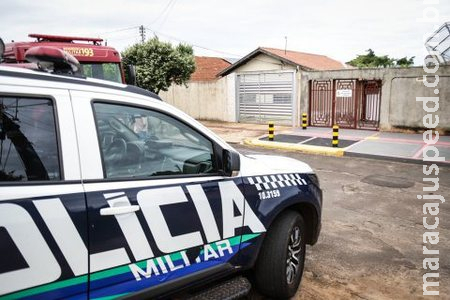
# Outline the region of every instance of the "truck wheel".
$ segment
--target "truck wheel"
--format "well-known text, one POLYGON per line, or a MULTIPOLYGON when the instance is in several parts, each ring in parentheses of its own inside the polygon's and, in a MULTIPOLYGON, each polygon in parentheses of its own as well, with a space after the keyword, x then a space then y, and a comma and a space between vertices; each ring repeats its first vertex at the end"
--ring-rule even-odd
POLYGON ((305 254, 305 228, 303 219, 301 215, 293 211, 288 211, 277 218, 269 229, 267 233, 257 260, 254 271, 254 277, 257 289, 261 293, 272 298, 276 298, 280 299, 293 297, 297 290, 303 273, 305 254))

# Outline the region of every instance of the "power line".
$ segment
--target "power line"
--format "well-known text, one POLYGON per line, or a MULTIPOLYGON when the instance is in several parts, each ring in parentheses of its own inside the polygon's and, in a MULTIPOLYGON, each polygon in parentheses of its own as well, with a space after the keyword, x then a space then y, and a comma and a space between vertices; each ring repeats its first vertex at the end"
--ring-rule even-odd
POLYGON ((136 41, 137 43, 139 39, 138 34, 134 34, 129 36, 118 38, 109 38, 110 42, 111 40, 116 41, 121 41, 125 40, 136 39, 136 41))
POLYGON ((122 28, 110 31, 102 32, 97 35, 105 35, 109 34, 114 33, 125 31, 132 30, 132 29, 136 29, 140 26, 135 25, 137 26, 133 26, 124 28, 122 28))
MULTIPOLYGON (((129 30, 138 28, 140 37, 142 43, 145 42, 146 30, 152 32, 156 35, 164 36, 168 38, 182 43, 191 45, 193 47, 225 55, 233 57, 240 58, 244 57, 244 55, 232 53, 224 51, 214 49, 193 43, 188 41, 162 32, 158 30, 154 30, 148 26, 140 25, 142 26, 134 26, 115 30, 108 33, 112 33, 129 30)), ((135 35, 124 38, 117 39, 115 38, 113 39, 117 41, 122 40, 126 40, 137 37, 135 35)), ((276 63, 255 58, 253 59, 259 61, 277 65, 281 65, 278 63, 276 63)), ((166 7, 167 7, 176 0, 171 0, 166 7)))
POLYGON ((166 5, 157 17, 150 22, 150 25, 154 24, 166 11, 167 10, 174 0, 169 0, 168 4, 166 5))
MULTIPOLYGON (((212 49, 204 46, 198 45, 182 39, 163 33, 159 31, 154 30, 148 27, 147 28, 148 30, 156 34, 164 36, 182 43, 188 44, 194 47, 202 49, 209 51, 227 55, 228 56, 232 56, 236 57, 240 59, 241 58, 245 56, 228 52, 212 49)), ((259 59, 255 57, 253 60, 259 61, 279 66, 283 64, 281 64, 270 61, 259 59)))
POLYGON ((177 0, 173 0, 171 5, 166 12, 165 16, 164 17, 160 23, 158 27, 159 31, 160 30, 164 27, 163 26, 167 20, 175 5, 177 0))
MULTIPOLYGON (((213 49, 204 46, 198 45, 182 39, 163 33, 159 31, 154 30, 148 27, 146 27, 147 29, 155 34, 165 36, 173 40, 175 40, 179 42, 191 45, 191 46, 209 51, 227 55, 228 56, 232 56, 236 57, 240 59, 244 57, 246 55, 241 55, 227 52, 213 49)), ((255 58, 252 59, 254 60, 270 64, 271 64, 279 66, 284 64, 282 63, 276 63, 271 61, 255 58)))
POLYGON ((154 30, 148 27, 146 27, 147 29, 155 34, 164 36, 173 40, 175 40, 182 43, 188 44, 194 47, 210 51, 227 55, 237 57, 242 57, 242 55, 236 54, 231 53, 223 51, 213 49, 203 46, 189 42, 189 41, 178 38, 162 32, 154 30))

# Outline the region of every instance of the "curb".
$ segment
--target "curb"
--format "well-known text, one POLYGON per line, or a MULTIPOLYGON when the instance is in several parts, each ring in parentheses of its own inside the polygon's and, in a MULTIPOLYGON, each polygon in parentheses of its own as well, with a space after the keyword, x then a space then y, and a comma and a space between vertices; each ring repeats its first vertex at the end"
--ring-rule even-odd
POLYGON ((446 162, 424 162, 423 160, 419 159, 410 158, 404 157, 406 158, 400 157, 390 156, 376 155, 363 153, 349 152, 345 152, 344 155, 346 157, 367 158, 369 159, 380 160, 398 162, 402 163, 406 163, 422 165, 429 163, 435 164, 440 167, 445 167, 450 168, 450 163, 446 162))
POLYGON ((314 154, 339 157, 344 156, 344 149, 308 145, 296 144, 288 144, 279 142, 271 141, 261 141, 258 139, 244 139, 244 144, 248 145, 261 147, 270 149, 293 150, 303 152, 301 153, 314 154))
MULTIPOLYGON (((257 138, 253 139, 246 139, 242 142, 247 145, 261 147, 269 149, 275 149, 284 150, 297 151, 308 154, 312 154, 329 156, 340 157, 352 157, 372 159, 379 160, 391 161, 403 163, 424 164, 423 160, 418 159, 398 157, 390 156, 376 155, 361 153, 357 153, 353 152, 345 151, 345 148, 334 148, 328 147, 307 145, 297 144, 289 144, 280 142, 270 141, 262 141, 257 138)), ((444 162, 432 162, 441 167, 446 167, 450 168, 450 163, 444 162)))

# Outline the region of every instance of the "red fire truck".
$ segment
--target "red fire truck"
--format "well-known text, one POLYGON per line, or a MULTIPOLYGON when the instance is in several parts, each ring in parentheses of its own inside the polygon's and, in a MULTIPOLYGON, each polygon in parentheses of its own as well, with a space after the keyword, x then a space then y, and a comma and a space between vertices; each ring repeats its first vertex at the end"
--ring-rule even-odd
POLYGON ((37 40, 26 42, 16 42, 6 43, 4 53, 2 58, 4 63, 27 63, 25 56, 25 52, 32 47, 41 46, 48 46, 58 48, 74 56, 81 63, 81 71, 84 76, 107 80, 120 83, 125 83, 125 78, 120 55, 118 51, 111 47, 102 44, 103 39, 99 38, 94 38, 50 35, 40 34, 29 34, 28 36, 37 40))

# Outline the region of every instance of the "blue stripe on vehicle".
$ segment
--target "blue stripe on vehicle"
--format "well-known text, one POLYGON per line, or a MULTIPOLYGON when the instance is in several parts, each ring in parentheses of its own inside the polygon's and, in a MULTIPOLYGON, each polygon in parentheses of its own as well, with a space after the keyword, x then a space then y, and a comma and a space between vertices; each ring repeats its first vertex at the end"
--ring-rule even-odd
MULTIPOLYGON (((98 287, 102 285, 109 285, 106 287, 91 290, 91 297, 94 298, 105 297, 109 295, 123 293, 132 293, 147 288, 159 285, 159 284, 171 281, 185 276, 226 262, 239 252, 239 244, 232 247, 233 254, 224 256, 219 260, 203 261, 199 263, 194 263, 189 266, 164 274, 147 278, 137 281, 132 274, 131 271, 126 274, 122 274, 113 278, 107 278, 100 280, 102 282, 95 282, 96 286, 98 287), (126 281, 119 282, 121 279, 126 281), (122 276, 127 275, 129 276, 122 276)), ((181 259, 173 262, 176 266, 181 259)), ((91 282, 91 289, 93 287, 91 282)))
MULTIPOLYGON (((250 245, 252 240, 261 235, 259 234, 248 234, 231 238, 229 240, 236 244, 231 247, 234 253, 225 255, 218 260, 209 261, 193 262, 190 266, 146 279, 145 278, 140 281, 136 281, 128 266, 122 266, 107 270, 94 273, 89 276, 96 279, 90 281, 91 292, 88 297, 92 298, 106 300, 117 298, 125 295, 129 293, 137 291, 182 277, 189 274, 197 272, 228 261, 242 249, 250 245), (93 289, 98 286, 97 290, 93 289)), ((78 277, 51 283, 6 295, 0 296, 0 300, 11 299, 51 299, 60 298, 72 300, 87 299, 87 282, 83 280, 87 279, 87 275, 83 275, 78 277)), ((181 259, 173 259, 174 265, 178 265, 181 259)), ((177 255, 177 253, 170 255, 172 256, 177 255)), ((142 261, 135 264, 144 262, 142 261)))

